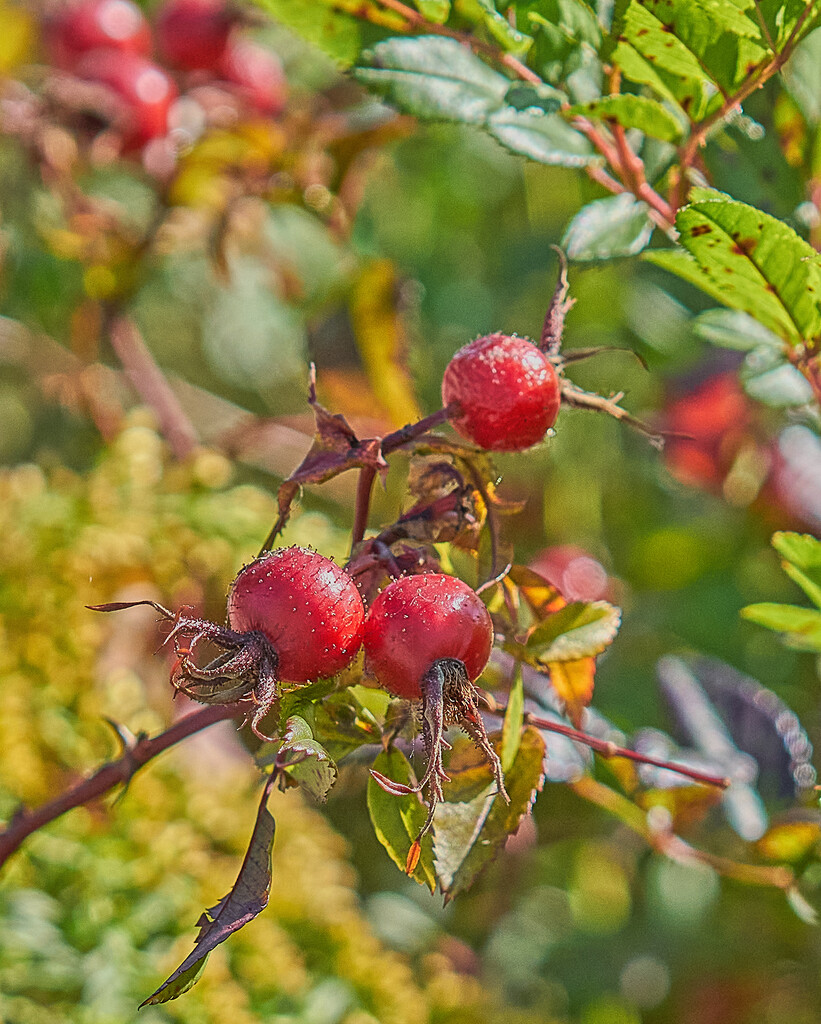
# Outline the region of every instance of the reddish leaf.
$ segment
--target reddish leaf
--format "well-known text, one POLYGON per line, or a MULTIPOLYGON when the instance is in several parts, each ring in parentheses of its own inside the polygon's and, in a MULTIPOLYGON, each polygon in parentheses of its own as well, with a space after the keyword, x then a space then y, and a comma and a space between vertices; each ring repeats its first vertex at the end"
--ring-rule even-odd
POLYGON ((195 941, 195 949, 156 991, 143 1002, 141 1006, 163 1003, 178 997, 197 980, 204 960, 211 951, 236 931, 252 920, 268 905, 271 880, 271 854, 275 832, 275 822, 267 807, 268 796, 276 776, 272 775, 265 785, 252 837, 237 879, 231 891, 213 907, 204 912, 199 921, 200 932, 195 941))

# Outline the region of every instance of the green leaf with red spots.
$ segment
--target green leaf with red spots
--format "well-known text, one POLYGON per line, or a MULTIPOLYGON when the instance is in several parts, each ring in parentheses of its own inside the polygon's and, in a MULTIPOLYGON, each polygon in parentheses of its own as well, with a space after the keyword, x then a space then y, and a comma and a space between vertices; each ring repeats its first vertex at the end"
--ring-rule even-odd
POLYGON ((644 258, 686 279, 729 307, 748 313, 765 327, 793 346, 815 337, 821 332, 821 263, 817 252, 786 224, 767 214, 712 189, 694 189, 690 204, 679 211, 676 221, 683 249, 646 252, 644 258))

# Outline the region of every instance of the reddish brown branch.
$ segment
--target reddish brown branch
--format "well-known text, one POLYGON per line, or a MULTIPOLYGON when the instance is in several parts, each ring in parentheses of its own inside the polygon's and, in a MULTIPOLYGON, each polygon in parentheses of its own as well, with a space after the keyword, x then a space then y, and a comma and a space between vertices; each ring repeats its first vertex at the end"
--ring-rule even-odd
MULTIPOLYGON (((447 421, 454 410, 452 406, 447 406, 414 423, 406 425, 382 438, 380 447, 383 457, 412 441, 424 435, 428 430, 447 421)), ((354 521, 352 532, 352 548, 363 539, 367 523, 373 484, 376 476, 376 471, 372 466, 361 467, 357 488, 354 521)))
POLYGON ((136 325, 127 317, 116 317, 111 324, 109 333, 112 346, 123 367, 126 376, 141 399, 156 413, 162 434, 166 437, 175 456, 180 459, 187 457, 197 447, 198 439, 196 431, 145 343, 136 325))
MULTIPOLYGON (((574 728, 530 713, 525 713, 524 722, 537 728, 559 734, 590 747, 606 759, 619 757, 671 771, 689 778, 702 784, 724 789, 730 785, 730 780, 724 777, 710 775, 688 767, 656 758, 646 756, 628 748, 622 747, 610 741, 599 739, 574 728)), ((503 716, 507 707, 493 706, 492 711, 503 716)))
POLYGON ((243 705, 233 704, 207 707, 186 716, 162 733, 152 738, 142 735, 126 748, 120 758, 104 765, 90 777, 70 788, 55 798, 32 810, 20 809, 0 833, 0 869, 29 835, 71 810, 98 798, 118 785, 128 783, 137 770, 168 748, 217 722, 236 717, 247 709, 243 705))

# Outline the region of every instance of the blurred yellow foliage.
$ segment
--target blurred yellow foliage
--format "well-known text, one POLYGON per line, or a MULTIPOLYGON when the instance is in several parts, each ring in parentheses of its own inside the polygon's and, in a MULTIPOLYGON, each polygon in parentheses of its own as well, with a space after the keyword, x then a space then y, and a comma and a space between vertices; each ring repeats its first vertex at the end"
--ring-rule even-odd
MULTIPOLYGON (((18 804, 45 801, 117 752, 101 716, 110 714, 132 730, 161 728, 173 717, 166 663, 152 655, 159 639, 154 614, 147 608, 110 616, 95 615, 83 605, 124 597, 155 596, 173 606, 185 600, 221 617, 226 586, 243 560, 252 556, 274 517, 274 501, 264 490, 230 484, 230 465, 212 452, 199 452, 185 465, 173 464, 148 420, 138 413, 89 476, 25 465, 0 476, 0 668, 3 708, 0 718, 0 815, 7 819, 18 804)), ((196 919, 231 887, 250 835, 259 793, 259 776, 231 724, 222 723, 176 747, 136 775, 123 796, 73 810, 29 839, 9 864, 0 902, 0 1019, 26 1024, 132 1022, 137 1005, 191 950, 196 919)), ((272 891, 268 910, 213 953, 200 984, 174 1003, 142 1010, 140 1020, 252 1024, 257 1021, 408 1024, 490 1020, 480 985, 455 971, 445 956, 435 957, 420 976, 406 956, 389 950, 376 938, 362 913, 345 843, 323 816, 292 790, 270 801, 277 823, 272 891)))

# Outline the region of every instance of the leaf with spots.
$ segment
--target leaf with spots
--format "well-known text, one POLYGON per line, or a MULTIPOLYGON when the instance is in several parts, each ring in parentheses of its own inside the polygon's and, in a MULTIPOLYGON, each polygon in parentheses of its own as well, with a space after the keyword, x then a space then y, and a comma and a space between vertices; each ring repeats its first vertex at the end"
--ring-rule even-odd
POLYGON ((275 778, 273 774, 267 781, 263 791, 256 822, 247 852, 232 890, 213 907, 203 912, 198 923, 200 932, 195 941, 195 949, 157 990, 143 1002, 141 1006, 161 1004, 176 998, 192 987, 199 978, 206 958, 214 948, 258 915, 268 904, 271 881, 271 855, 275 832, 275 822, 266 805, 275 778))
POLYGON ((676 117, 658 101, 648 97, 626 94, 603 97, 588 103, 574 105, 564 110, 564 116, 569 118, 581 116, 600 121, 614 121, 628 129, 634 128, 651 137, 669 142, 677 142, 682 136, 684 127, 681 119, 676 117))
POLYGON ((693 202, 680 210, 676 219, 682 249, 657 251, 645 254, 644 258, 694 284, 729 307, 748 313, 766 328, 793 345, 817 336, 821 328, 821 263, 815 250, 782 221, 712 189, 694 189, 693 202))

